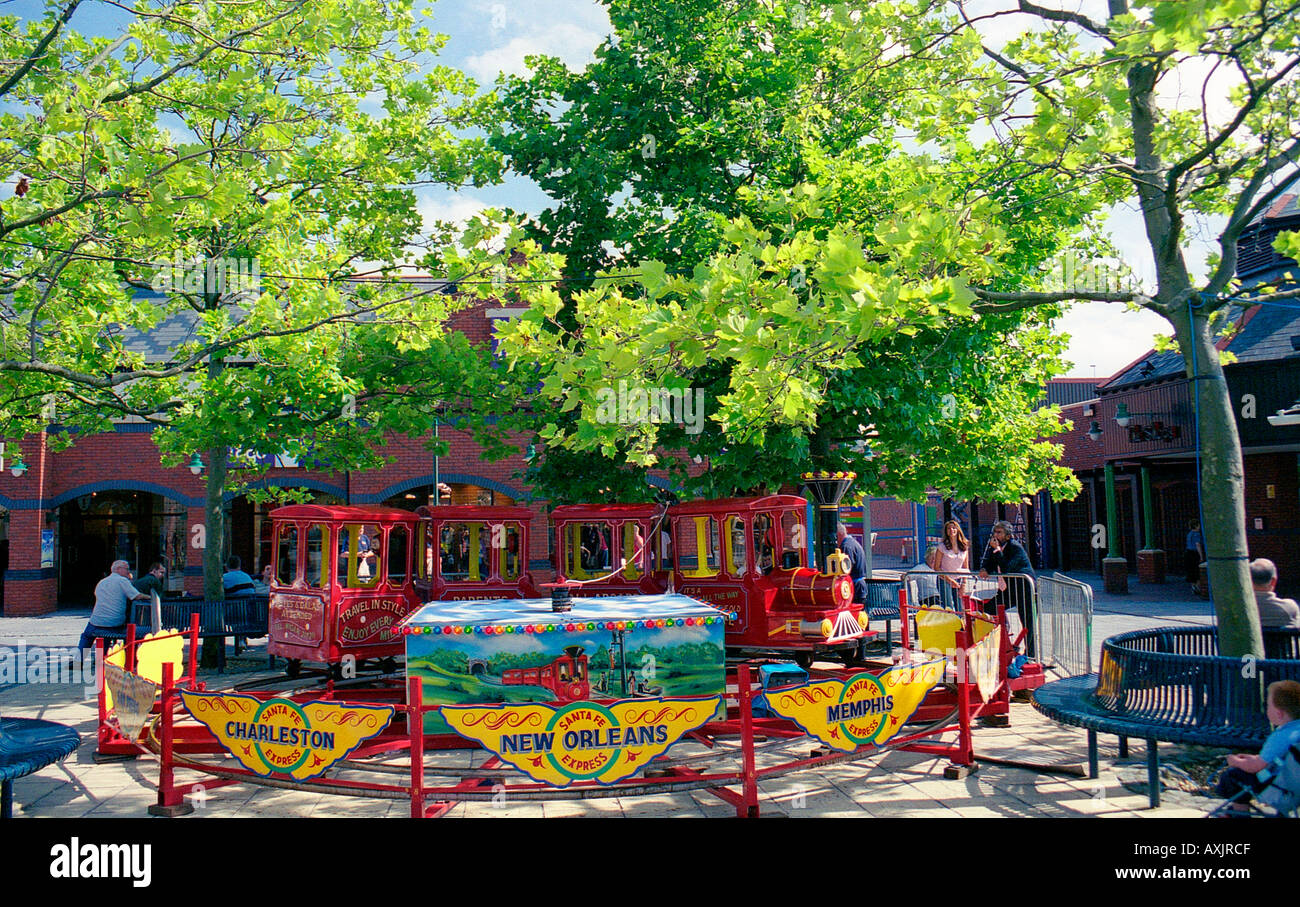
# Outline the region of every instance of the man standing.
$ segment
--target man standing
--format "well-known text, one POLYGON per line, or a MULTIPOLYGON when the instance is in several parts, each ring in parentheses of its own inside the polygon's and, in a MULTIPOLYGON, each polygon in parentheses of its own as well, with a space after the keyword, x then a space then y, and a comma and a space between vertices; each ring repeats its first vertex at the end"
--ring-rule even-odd
POLYGON ((1015 606, 1026 634, 1025 654, 1031 659, 1037 657, 1033 620, 1033 590, 1031 582, 1023 577, 1036 578, 1035 573, 1024 547, 1014 539, 1012 525, 1007 521, 999 520, 994 525, 991 539, 981 562, 980 578, 988 578, 990 574, 1006 576, 1005 585, 989 603, 988 607, 995 608, 1000 603, 1006 607, 1015 606), (1025 576, 1014 576, 1010 574, 1022 574, 1025 576))
POLYGON ((865 604, 867 596, 867 565, 865 552, 860 543, 847 533, 847 529, 843 523, 838 523, 837 528, 838 549, 850 560, 850 576, 854 589, 854 602, 865 604))
POLYGON ((1279 598, 1275 593, 1278 576, 1275 564, 1270 559, 1260 558, 1250 562, 1250 571, 1257 607, 1259 611, 1261 626, 1265 628, 1277 628, 1300 629, 1300 606, 1292 599, 1279 598))
POLYGON ((131 601, 150 598, 147 594, 140 592, 131 582, 129 566, 126 560, 117 560, 111 565, 110 574, 98 583, 95 589, 95 605, 90 618, 81 636, 78 647, 82 651, 93 647, 95 639, 102 635, 103 631, 121 629, 127 622, 127 611, 131 601))

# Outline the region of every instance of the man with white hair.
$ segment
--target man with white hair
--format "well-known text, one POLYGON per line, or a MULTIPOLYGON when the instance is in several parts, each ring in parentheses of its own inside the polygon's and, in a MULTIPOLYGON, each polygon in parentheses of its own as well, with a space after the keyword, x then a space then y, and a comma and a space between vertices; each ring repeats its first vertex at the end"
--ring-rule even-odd
POLYGON ((1276 565, 1270 560, 1265 558, 1258 558, 1251 562, 1249 567, 1261 625, 1265 628, 1279 628, 1300 629, 1300 606, 1292 599, 1279 598, 1275 592, 1278 577, 1276 565))
POLYGON ((99 582, 95 589, 95 606, 77 647, 83 651, 94 646, 95 639, 101 636, 104 631, 121 629, 127 622, 127 614, 130 601, 148 599, 149 595, 136 589, 131 580, 128 561, 116 559, 111 566, 109 575, 99 582))

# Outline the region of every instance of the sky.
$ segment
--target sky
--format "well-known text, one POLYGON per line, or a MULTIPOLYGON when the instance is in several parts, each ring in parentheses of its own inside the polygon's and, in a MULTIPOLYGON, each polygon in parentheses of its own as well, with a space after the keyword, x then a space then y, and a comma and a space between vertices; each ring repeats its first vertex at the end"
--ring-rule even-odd
MULTIPOLYGON (((575 69, 593 59, 593 51, 610 31, 609 21, 604 8, 593 0, 531 0, 526 5, 495 0, 439 0, 433 5, 435 27, 450 38, 444 50, 445 62, 463 69, 482 84, 491 84, 499 72, 525 74, 524 57, 533 54, 553 54, 575 69)), ((1058 323, 1059 330, 1072 336, 1066 358, 1071 363, 1064 375, 1074 377, 1109 376, 1150 350, 1154 334, 1168 332, 1167 322, 1151 312, 1129 312, 1120 304, 1088 303, 1074 305, 1058 323)), ((486 206, 500 205, 531 213, 544 209, 548 197, 528 181, 515 177, 499 188, 458 193, 429 193, 423 212, 427 215, 459 220, 486 206)), ((1145 243, 1141 218, 1135 204, 1115 206, 1106 230, 1119 252, 1137 274, 1152 273, 1151 254, 1145 243)), ((987 31, 990 42, 998 47, 1023 27, 1023 16, 993 20, 987 31)), ((1191 265, 1200 277, 1213 230, 1201 225, 1201 236, 1193 244, 1191 265)), ((1104 15, 1104 0, 1055 0, 1057 5, 1104 15)), ((977 4, 1006 6, 1005 0, 976 0, 977 4)))
MULTIPOLYGON (((483 86, 492 86, 500 72, 524 74, 526 55, 551 53, 575 69, 593 59, 593 52, 611 29, 604 7, 592 0, 529 0, 525 3, 502 0, 438 0, 432 4, 432 28, 449 37, 440 61, 464 70, 483 86)), ((1075 305, 1058 323, 1059 330, 1072 336, 1066 358, 1072 363, 1064 374, 1077 377, 1109 376, 1150 349, 1154 334, 1168 331, 1164 320, 1149 312, 1129 312, 1120 304, 1088 303, 1075 305)), ((534 214, 546 208, 549 197, 528 180, 511 175, 502 185, 461 191, 426 188, 421 191, 420 209, 425 218, 462 222, 484 207, 505 207, 534 214)), ((1106 229, 1117 249, 1138 275, 1152 273, 1151 257, 1135 205, 1118 205, 1112 212, 1106 229)), ((102 3, 86 3, 74 16, 73 26, 84 33, 103 33, 122 20, 121 12, 102 3)), ((1205 254, 1213 248, 1214 224, 1193 225, 1199 235, 1190 242, 1194 277, 1203 275, 1205 254)), ((1023 16, 1007 16, 981 26, 988 42, 998 47, 1025 25, 1023 16)), ((0 6, 0 13, 26 17, 38 13, 45 5, 31 0, 20 0, 0 6)), ((1105 0, 1043 0, 1053 4, 1104 16, 1105 0)), ((1173 104, 1199 101, 1189 93, 1180 99, 1180 81, 1170 80, 1166 101, 1173 104)), ((1007 0, 968 0, 974 12, 1007 5, 1007 0)), ((1199 88, 1197 73, 1188 72, 1185 84, 1199 88)))

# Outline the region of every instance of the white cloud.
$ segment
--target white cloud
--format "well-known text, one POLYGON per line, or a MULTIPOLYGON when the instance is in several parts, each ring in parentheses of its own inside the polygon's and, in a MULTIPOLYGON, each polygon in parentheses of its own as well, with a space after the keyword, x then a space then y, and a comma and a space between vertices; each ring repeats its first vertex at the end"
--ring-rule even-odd
POLYGON ((1172 333, 1172 328, 1163 318, 1149 311, 1130 312, 1120 303, 1088 302, 1073 305, 1056 323, 1058 333, 1071 335, 1065 358, 1072 363, 1064 374, 1075 377, 1096 377, 1099 381, 1107 378, 1151 349, 1156 333, 1172 333))
POLYGON ((503 45, 468 57, 464 67, 480 83, 487 84, 495 81, 499 73, 523 75, 528 71, 523 60, 528 55, 550 55, 558 57, 571 68, 580 68, 594 59, 593 52, 605 37, 603 33, 576 25, 561 22, 515 37, 503 45))
POLYGON ((420 198, 417 209, 423 220, 425 230, 432 229, 436 222, 450 223, 462 228, 479 212, 492 206, 487 201, 468 193, 442 193, 435 195, 430 195, 420 198))

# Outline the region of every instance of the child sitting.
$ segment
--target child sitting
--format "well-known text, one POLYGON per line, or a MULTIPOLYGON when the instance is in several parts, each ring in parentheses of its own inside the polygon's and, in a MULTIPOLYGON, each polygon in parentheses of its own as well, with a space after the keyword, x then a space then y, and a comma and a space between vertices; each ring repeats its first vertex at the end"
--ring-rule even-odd
POLYGON ((1256 795, 1262 803, 1282 811, 1294 809, 1300 801, 1300 790, 1289 790, 1274 777, 1292 747, 1300 747, 1300 682, 1287 680, 1271 683, 1268 689, 1267 717, 1275 729, 1266 740, 1259 755, 1233 754, 1227 758, 1229 768, 1221 774, 1216 787, 1219 796, 1234 800, 1233 811, 1239 813, 1249 813, 1251 797, 1256 795))

